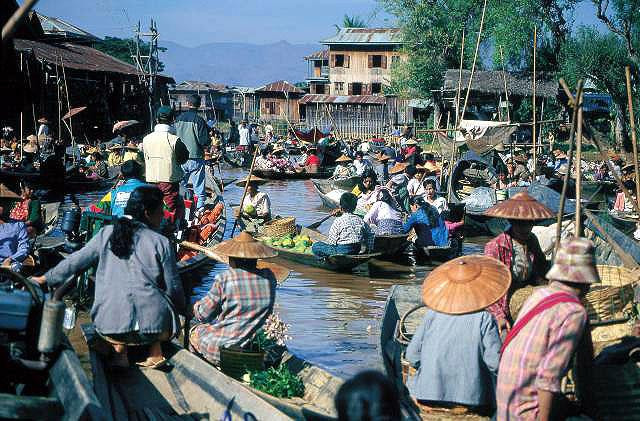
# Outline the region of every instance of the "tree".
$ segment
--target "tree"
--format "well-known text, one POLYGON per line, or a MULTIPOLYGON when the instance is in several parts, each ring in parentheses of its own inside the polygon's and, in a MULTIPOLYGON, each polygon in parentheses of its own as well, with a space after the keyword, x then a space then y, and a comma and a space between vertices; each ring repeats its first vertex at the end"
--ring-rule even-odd
POLYGON ((617 35, 610 33, 604 34, 592 27, 581 26, 562 48, 560 73, 570 85, 575 86, 578 79, 590 79, 595 85, 598 90, 605 91, 612 97, 615 113, 615 137, 617 146, 629 149, 628 137, 625 130, 628 120, 626 113, 626 103, 627 99, 624 75, 624 66, 631 64, 625 45, 617 35))
POLYGON ((624 47, 630 60, 631 60, 638 66, 640 62, 638 51, 640 47, 640 0, 611 0, 611 9, 609 9, 610 4, 609 0, 592 0, 596 8, 596 17, 605 24, 608 29, 624 43, 624 47))
POLYGON ((356 16, 350 16, 345 14, 342 21, 342 26, 336 24, 334 25, 338 31, 342 28, 365 28, 368 26, 362 17, 356 16))
MULTIPOLYGON (((108 36, 94 45, 94 48, 129 64, 135 65, 132 55, 135 53, 135 41, 132 39, 124 39, 108 36)), ((143 56, 149 49, 149 44, 141 40, 141 48, 143 56)), ((164 71, 164 65, 160 60, 158 63, 158 71, 160 72, 164 71)), ((158 51, 162 52, 166 51, 166 47, 158 47, 158 51)))

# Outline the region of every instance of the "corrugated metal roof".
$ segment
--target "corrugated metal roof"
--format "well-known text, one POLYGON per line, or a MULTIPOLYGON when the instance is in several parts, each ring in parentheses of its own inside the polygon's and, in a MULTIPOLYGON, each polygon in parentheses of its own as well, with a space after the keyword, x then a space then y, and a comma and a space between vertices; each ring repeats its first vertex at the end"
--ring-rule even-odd
POLYGON ((387 102, 384 96, 366 95, 338 96, 334 96, 318 94, 307 94, 299 100, 299 104, 318 103, 350 104, 372 104, 383 105, 387 102))
POLYGON ((62 36, 70 38, 83 38, 89 40, 94 40, 96 41, 100 39, 94 35, 82 29, 59 18, 46 16, 36 12, 36 14, 46 35, 53 35, 62 36))
POLYGON ((282 92, 302 94, 305 92, 298 88, 289 82, 284 80, 279 80, 281 81, 276 81, 268 84, 256 89, 256 92, 282 92))
POLYGON ((209 90, 213 91, 224 92, 229 91, 229 87, 223 84, 220 84, 202 81, 184 81, 176 85, 171 89, 178 90, 196 90, 194 91, 203 90, 209 90))
POLYGON ((399 28, 341 28, 339 32, 333 36, 320 42, 327 45, 344 44, 386 44, 397 45, 402 44, 402 36, 399 28))
MULTIPOLYGON (((38 60, 45 61, 55 65, 60 63, 61 58, 65 67, 74 69, 99 72, 107 72, 134 75, 138 74, 136 67, 115 58, 107 54, 87 46, 68 43, 58 44, 54 45, 36 41, 20 39, 14 39, 14 47, 17 51, 32 52, 38 60)), ((158 77, 174 80, 164 75, 158 75, 158 77)))
POLYGON ((304 57, 307 60, 320 60, 318 59, 328 60, 329 56, 329 51, 327 49, 315 52, 308 56, 304 57))
MULTIPOLYGON (((502 71, 475 71, 473 80, 471 90, 482 93, 499 95, 504 93, 504 78, 506 77, 509 95, 530 96, 532 92, 532 76, 531 72, 507 72, 504 76, 502 71)), ((536 96, 542 97, 555 98, 558 92, 558 83, 553 74, 541 72, 536 72, 536 96)), ((459 69, 449 69, 445 72, 443 88, 446 91, 457 91, 459 76, 459 69)), ((462 75, 462 89, 466 92, 471 71, 463 68, 462 75)))

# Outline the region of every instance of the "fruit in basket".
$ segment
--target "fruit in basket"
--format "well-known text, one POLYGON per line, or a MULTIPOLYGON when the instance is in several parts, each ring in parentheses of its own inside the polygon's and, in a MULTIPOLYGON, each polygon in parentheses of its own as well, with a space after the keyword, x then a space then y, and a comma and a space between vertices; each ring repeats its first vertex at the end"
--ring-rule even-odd
POLYGON ((283 247, 289 248, 293 248, 295 245, 291 238, 284 238, 286 239, 282 240, 281 245, 283 247))
POLYGON ((251 215, 255 213, 255 208, 252 204, 248 204, 244 206, 243 211, 245 213, 249 215, 251 215))

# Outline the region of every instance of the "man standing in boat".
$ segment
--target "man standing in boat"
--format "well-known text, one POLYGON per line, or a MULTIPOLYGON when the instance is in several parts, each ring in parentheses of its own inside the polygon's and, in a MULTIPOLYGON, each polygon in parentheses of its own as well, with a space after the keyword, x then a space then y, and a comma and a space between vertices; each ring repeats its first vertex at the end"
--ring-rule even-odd
POLYGON ((178 116, 175 122, 176 134, 185 145, 189 153, 189 159, 181 166, 184 173, 183 184, 191 182, 194 192, 197 197, 196 212, 204 207, 206 194, 205 190, 206 184, 206 179, 204 155, 205 149, 210 146, 211 141, 208 135, 208 127, 206 121, 196 113, 201 103, 201 97, 196 94, 191 94, 188 99, 188 104, 189 110, 182 113, 178 116))

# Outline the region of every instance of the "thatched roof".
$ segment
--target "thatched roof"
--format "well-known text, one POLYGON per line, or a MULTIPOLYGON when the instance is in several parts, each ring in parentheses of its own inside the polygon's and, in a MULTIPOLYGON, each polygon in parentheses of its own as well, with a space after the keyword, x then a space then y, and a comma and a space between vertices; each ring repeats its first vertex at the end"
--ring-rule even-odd
MULTIPOLYGON (((493 94, 497 95, 504 94, 504 76, 502 71, 475 71, 471 91, 482 94, 493 94)), ((506 72, 507 88, 509 95, 520 96, 531 96, 532 92, 532 81, 531 72, 506 72)), ((557 95, 559 86, 557 80, 551 75, 547 73, 537 72, 536 85, 536 97, 555 98, 557 95)), ((457 91, 459 76, 459 69, 448 69, 445 73, 443 91, 457 91)), ((465 91, 468 85, 471 70, 462 70, 462 90, 465 91)))

